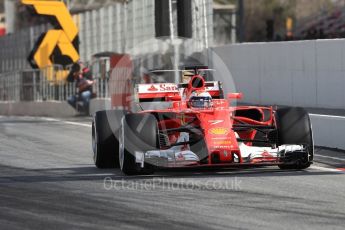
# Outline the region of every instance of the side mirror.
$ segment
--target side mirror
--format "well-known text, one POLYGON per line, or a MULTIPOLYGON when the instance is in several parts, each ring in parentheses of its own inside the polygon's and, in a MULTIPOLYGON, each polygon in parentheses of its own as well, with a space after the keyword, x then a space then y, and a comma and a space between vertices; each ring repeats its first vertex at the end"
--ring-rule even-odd
POLYGON ((243 99, 243 94, 241 93, 229 93, 228 95, 228 99, 233 100, 239 100, 243 99))

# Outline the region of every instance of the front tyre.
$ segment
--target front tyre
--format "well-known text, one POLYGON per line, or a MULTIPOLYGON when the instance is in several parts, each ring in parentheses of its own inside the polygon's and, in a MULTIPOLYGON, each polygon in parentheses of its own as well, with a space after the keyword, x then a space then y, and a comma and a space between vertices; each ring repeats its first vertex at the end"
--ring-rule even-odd
POLYGON ((97 168, 119 168, 118 154, 119 144, 117 137, 115 135, 116 130, 113 130, 114 127, 109 123, 114 121, 119 115, 119 111, 99 111, 94 114, 92 125, 92 146, 94 155, 93 156, 94 162, 97 168))
POLYGON ((276 111, 275 116, 277 128, 278 136, 278 145, 286 145, 290 144, 301 145, 306 145, 308 153, 296 161, 292 162, 283 162, 285 163, 278 166, 282 169, 297 169, 299 170, 308 168, 312 163, 314 151, 313 135, 312 131, 312 127, 308 113, 302 108, 281 108, 276 111))
POLYGON ((144 162, 144 168, 141 163, 137 162, 136 154, 145 154, 146 151, 153 150, 157 150, 158 142, 158 126, 156 118, 150 114, 128 114, 122 119, 120 131, 119 136, 119 158, 120 168, 123 173, 127 175, 146 175, 154 173, 154 167, 144 162))

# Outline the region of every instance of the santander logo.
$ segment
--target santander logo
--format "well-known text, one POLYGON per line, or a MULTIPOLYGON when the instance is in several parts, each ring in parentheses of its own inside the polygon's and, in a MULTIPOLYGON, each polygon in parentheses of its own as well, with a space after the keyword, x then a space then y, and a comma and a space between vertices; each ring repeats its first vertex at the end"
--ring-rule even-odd
POLYGON ((153 85, 152 84, 150 88, 148 88, 148 91, 154 92, 152 91, 158 91, 158 88, 157 88, 153 85))
POLYGON ((147 87, 147 91, 152 92, 174 92, 178 90, 177 86, 173 84, 152 84, 148 89, 147 87))
POLYGON ((138 91, 138 93, 179 93, 177 85, 172 83, 159 83, 157 84, 139 84, 138 91))

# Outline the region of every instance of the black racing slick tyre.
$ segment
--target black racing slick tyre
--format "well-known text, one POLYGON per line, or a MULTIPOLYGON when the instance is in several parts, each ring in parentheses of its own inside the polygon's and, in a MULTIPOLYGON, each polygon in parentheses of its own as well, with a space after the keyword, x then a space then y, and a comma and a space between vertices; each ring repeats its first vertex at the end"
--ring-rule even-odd
POLYGON ((309 115, 303 108, 281 108, 276 111, 275 115, 277 128, 278 140, 278 146, 287 144, 304 145, 307 147, 307 154, 302 155, 297 161, 292 162, 285 162, 278 167, 284 169, 295 169, 299 170, 308 168, 311 164, 313 159, 314 149, 312 127, 309 115))
POLYGON ((138 163, 136 159, 136 154, 140 153, 143 154, 147 151, 152 150, 157 150, 158 142, 158 124, 156 119, 153 115, 149 114, 128 114, 122 119, 119 137, 119 143, 120 141, 119 150, 119 156, 120 168, 123 173, 127 175, 146 175, 154 173, 154 166, 153 166, 145 162, 143 166, 142 163, 138 163))
POLYGON ((120 123, 122 115, 121 116, 122 112, 113 110, 114 111, 108 110, 110 111, 100 111, 96 112, 93 118, 92 127, 92 145, 94 156, 93 156, 96 167, 104 169, 107 168, 119 168, 118 152, 119 146, 118 137, 115 135, 118 131, 118 127, 120 123), (118 125, 115 124, 118 123, 118 125))

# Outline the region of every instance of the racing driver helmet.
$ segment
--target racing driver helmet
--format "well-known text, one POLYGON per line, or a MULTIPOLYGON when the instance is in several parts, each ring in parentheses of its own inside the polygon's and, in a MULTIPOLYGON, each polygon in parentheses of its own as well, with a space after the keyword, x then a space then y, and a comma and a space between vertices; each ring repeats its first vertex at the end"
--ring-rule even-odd
POLYGON ((207 92, 198 92, 194 91, 190 96, 188 103, 189 107, 192 108, 197 108, 202 109, 200 108, 206 109, 211 108, 213 105, 212 99, 211 95, 207 92))

